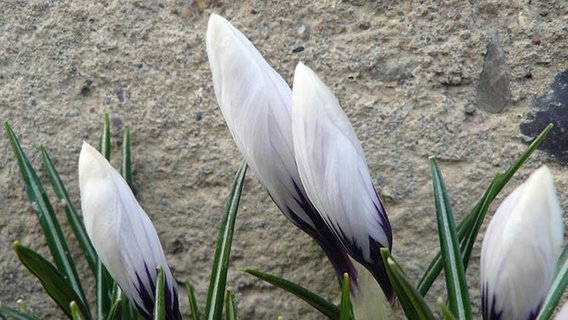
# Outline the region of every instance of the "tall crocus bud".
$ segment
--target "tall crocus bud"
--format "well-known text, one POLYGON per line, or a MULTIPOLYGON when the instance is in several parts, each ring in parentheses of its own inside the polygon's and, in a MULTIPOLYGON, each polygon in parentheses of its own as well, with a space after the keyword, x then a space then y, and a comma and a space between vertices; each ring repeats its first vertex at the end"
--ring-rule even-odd
POLYGON ((215 93, 223 115, 235 142, 249 166, 261 183, 267 190, 277 206, 291 222, 314 238, 328 256, 340 278, 347 272, 356 283, 356 272, 350 260, 309 200, 300 179, 294 156, 291 121, 292 94, 289 87, 279 74, 272 69, 248 39, 225 19, 214 14, 210 17, 207 32, 206 43, 215 93))
POLYGON ((522 320, 535 318, 550 287, 563 241, 563 233, 562 210, 557 199, 553 179, 548 167, 544 166, 536 171, 522 184, 507 197, 497 210, 487 229, 481 250, 481 279, 483 316, 484 320, 522 320))
POLYGON ((300 62, 296 68, 293 87, 293 101, 292 124, 295 155, 301 179, 309 198, 344 247, 353 258, 367 268, 373 275, 382 288, 387 297, 393 297, 393 291, 380 256, 380 248, 391 248, 392 244, 391 228, 382 202, 372 183, 362 148, 350 123, 332 92, 318 77, 314 72, 300 62))
POLYGON ((155 288, 158 274, 157 267, 161 266, 164 272, 165 282, 166 310, 167 319, 182 319, 179 311, 175 280, 167 264, 165 256, 156 231, 148 216, 138 203, 126 182, 121 176, 97 150, 85 142, 82 147, 79 160, 79 181, 83 218, 87 233, 101 261, 129 299, 146 319, 152 319, 155 300, 155 288))

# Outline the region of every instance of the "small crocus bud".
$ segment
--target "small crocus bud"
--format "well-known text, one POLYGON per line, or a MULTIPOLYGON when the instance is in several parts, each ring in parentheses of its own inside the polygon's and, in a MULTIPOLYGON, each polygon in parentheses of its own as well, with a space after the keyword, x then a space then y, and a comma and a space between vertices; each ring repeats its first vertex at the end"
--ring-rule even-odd
POLYGON ((488 320, 517 320, 534 319, 538 313, 550 287, 555 271, 563 240, 562 210, 556 195, 553 178, 548 168, 544 166, 532 173, 530 177, 507 197, 497 210, 487 229, 481 250, 481 278, 483 319, 488 320))
POLYGON ((79 181, 82 213, 87 233, 102 263, 129 299, 146 319, 152 319, 155 300, 155 291, 158 274, 157 267, 162 266, 165 279, 166 313, 167 319, 182 319, 179 311, 175 280, 167 264, 164 253, 154 226, 147 215, 138 203, 126 182, 121 176, 99 152, 84 141, 79 160, 79 181))
POLYGON ((301 179, 310 200, 350 255, 370 271, 381 286, 386 296, 392 299, 393 291, 381 259, 380 248, 392 248, 392 236, 391 229, 384 206, 372 183, 362 148, 350 123, 332 92, 318 77, 314 72, 300 62, 296 68, 293 87, 293 101, 292 124, 295 155, 301 179))
POLYGON ((206 44, 216 97, 228 127, 238 148, 252 171, 267 190, 277 206, 291 222, 315 239, 327 255, 334 266, 340 279, 347 272, 355 284, 357 279, 355 270, 350 260, 309 200, 301 183, 295 160, 292 136, 291 118, 292 94, 289 87, 279 74, 272 69, 246 37, 226 20, 218 15, 212 14, 209 20, 207 31, 206 44))

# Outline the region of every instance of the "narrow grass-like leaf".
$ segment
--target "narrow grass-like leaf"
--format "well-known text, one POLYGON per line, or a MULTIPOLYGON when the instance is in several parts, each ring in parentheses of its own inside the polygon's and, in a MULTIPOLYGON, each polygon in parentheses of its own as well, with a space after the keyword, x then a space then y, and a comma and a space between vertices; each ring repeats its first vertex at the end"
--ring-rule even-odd
POLYGON ((122 312, 123 302, 122 298, 119 297, 118 299, 114 300, 114 301, 108 314, 106 318, 106 320, 122 320, 122 312))
POLYGON ((434 316, 432 312, 421 295, 410 281, 402 269, 390 254, 389 248, 381 248, 381 255, 388 277, 392 284, 407 319, 428 320, 435 320, 434 316))
POLYGON ((112 299, 111 301, 112 293, 113 281, 110 275, 100 260, 97 261, 96 276, 96 296, 97 318, 99 320, 107 319, 107 315, 110 310, 112 306, 112 299))
POLYGON ((556 275, 553 281, 547 297, 546 297, 541 310, 536 320, 546 320, 550 319, 555 309, 562 297, 568 285, 568 245, 563 251, 558 262, 558 267, 556 275))
POLYGON ((132 188, 132 177, 131 154, 131 142, 130 129, 128 125, 124 127, 124 132, 122 146, 121 170, 121 174, 129 186, 132 188))
POLYGON ((293 294, 306 302, 322 313, 324 315, 331 319, 339 319, 340 311, 339 307, 311 291, 295 283, 285 279, 266 273, 252 269, 244 269, 244 271, 258 278, 274 285, 293 294))
POLYGON ((96 266, 97 256, 94 248, 91 243, 90 239, 89 239, 82 221, 80 217, 72 204, 66 189, 51 159, 44 146, 40 146, 43 160, 43 165, 47 173, 53 188, 60 201, 65 204, 65 210, 67 219, 76 237, 91 270, 96 277, 96 266))
MULTIPOLYGON (((498 194, 521 166, 543 141, 552 128, 553 124, 549 124, 509 168, 502 174, 497 174, 489 186, 485 191, 482 197, 471 211, 458 226, 458 234, 462 256, 464 260, 464 267, 467 268, 468 263, 475 241, 488 210, 489 206, 498 194)), ((439 251, 427 269, 418 286, 419 291, 424 297, 429 289, 443 268, 442 257, 439 251)))
POLYGON ((3 305, 1 306, 0 307, 0 318, 1 316, 3 320, 4 318, 5 317, 10 317, 11 319, 20 320, 43 320, 42 318, 38 317, 31 313, 16 309, 8 306, 3 305))
POLYGON ((221 222, 221 226, 219 232, 212 271, 210 279, 206 308, 206 318, 209 320, 216 320, 221 319, 223 308, 227 274, 236 217, 240 200, 242 188, 244 184, 244 180, 247 169, 247 164, 243 161, 238 172, 230 194, 226 208, 221 222))
POLYGON ((230 289, 228 287, 226 291, 226 295, 225 308, 226 306, 225 315, 225 319, 228 320, 237 320, 238 318, 234 292, 230 289))
POLYGON ((70 306, 71 301, 76 301, 85 318, 90 319, 90 314, 88 308, 82 301, 76 292, 66 280, 62 274, 47 260, 32 250, 22 245, 16 241, 13 246, 19 259, 26 268, 39 279, 42 285, 48 294, 58 305, 67 316, 72 317, 70 306))
POLYGON ((471 319, 472 316, 470 307, 468 290, 465 275, 463 261, 457 235, 457 230, 444 181, 440 170, 436 162, 435 158, 431 157, 430 162, 432 172, 434 196, 435 200, 438 229, 441 250, 444 263, 444 271, 449 304, 449 309, 458 319, 463 320, 471 319))
POLYGON ((455 318, 454 316, 448 308, 446 304, 442 298, 439 298, 437 302, 441 310, 443 315, 444 315, 444 319, 449 320, 455 320, 455 318))
POLYGON ((197 302, 193 286, 191 285, 189 280, 188 279, 185 283, 186 289, 188 296, 189 303, 192 320, 200 320, 199 308, 197 302))
POLYGON ((164 278, 164 274, 162 266, 157 266, 158 274, 156 285, 155 297, 156 297, 154 308, 153 316, 153 320, 166 320, 166 308, 165 295, 164 282, 165 282, 164 278))
POLYGON ((73 320, 85 320, 85 319, 82 315, 80 310, 76 302, 74 301, 73 300, 70 304, 70 308, 72 317, 73 320))
POLYGON ((104 118, 104 122, 100 140, 100 151, 103 156, 108 160, 110 161, 111 149, 110 125, 110 121, 109 114, 105 112, 104 118))
POLYGON ((4 124, 10 142, 14 151, 26 186, 26 190, 28 197, 34 206, 36 215, 38 218, 57 269, 61 271, 66 280, 68 281, 79 297, 81 302, 85 302, 86 300, 84 292, 76 270, 74 262, 64 237, 54 209, 38 177, 29 160, 23 150, 14 132, 6 121, 4 124))
POLYGON ((343 276, 342 289, 342 293, 340 307, 340 312, 339 319, 342 320, 350 320, 352 317, 352 306, 350 298, 350 282, 349 275, 345 272, 343 276))

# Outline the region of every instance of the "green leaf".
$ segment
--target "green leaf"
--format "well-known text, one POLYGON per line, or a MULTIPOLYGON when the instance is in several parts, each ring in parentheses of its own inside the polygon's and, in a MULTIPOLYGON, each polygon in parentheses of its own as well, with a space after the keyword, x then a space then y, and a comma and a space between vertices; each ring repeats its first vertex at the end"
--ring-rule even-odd
POLYGON ((339 319, 342 320, 349 320, 353 318, 352 306, 350 298, 350 281, 348 273, 344 273, 343 277, 342 288, 342 292, 340 308, 340 312, 339 319))
POLYGON ((97 261, 96 276, 96 299, 97 315, 97 319, 101 320, 106 319, 109 312, 112 306, 112 290, 114 283, 114 281, 100 260, 97 261))
POLYGON ((225 304, 226 308, 225 312, 226 320, 238 320, 237 309, 235 300, 235 296, 232 290, 228 288, 226 291, 226 300, 225 304))
POLYGON ((106 159, 110 161, 111 151, 110 127, 110 123, 109 114, 105 112, 104 119, 104 123, 101 135, 100 142, 100 151, 101 153, 106 159))
POLYGON ((193 320, 200 320, 199 310, 194 290, 194 287, 191 285, 189 280, 188 279, 185 283, 186 289, 188 296, 189 303, 192 319, 193 320))
POLYGON ((389 248, 381 248, 381 256, 388 276, 399 300, 407 319, 428 320, 434 320, 435 318, 430 309, 421 295, 410 281, 402 269, 390 254, 389 248))
POLYGON ((463 261, 459 244, 456 227, 447 192, 443 178, 435 159, 431 156, 430 161, 433 179, 433 185, 439 237, 442 255, 444 263, 444 271, 449 303, 449 310, 459 319, 471 319, 472 316, 470 307, 468 290, 465 275, 463 261))
POLYGON ((8 306, 3 305, 1 306, 0 307, 0 317, 8 316, 16 320, 43 320, 42 318, 38 317, 33 314, 32 313, 16 309, 13 308, 8 306))
POLYGON ((243 162, 237 174, 237 176, 232 188, 223 218, 222 217, 221 227, 219 231, 213 266, 211 275, 206 307, 206 316, 208 320, 216 320, 221 319, 222 314, 227 274, 236 216, 238 209, 241 193, 247 168, 246 162, 243 162))
POLYGON ((539 314, 536 320, 546 320, 550 319, 553 314, 555 309, 562 297, 568 285, 568 246, 564 248, 564 249, 559 259, 558 264, 558 269, 548 294, 544 301, 543 305, 539 314))
POLYGON ((77 304, 74 300, 70 303, 70 307, 72 318, 74 320, 85 320, 81 313, 77 304))
POLYGON ((156 297, 153 316, 153 320, 166 320, 166 314, 165 295, 164 282, 165 282, 163 269, 161 265, 157 267, 158 273, 158 278, 157 276, 155 296, 156 297))
POLYGON ((439 298, 438 301, 437 301, 443 314, 445 319, 448 320, 455 320, 455 318, 448 308, 446 304, 442 298, 439 298))
POLYGON ((65 210, 67 219, 75 235, 90 268, 96 277, 96 273, 97 255, 86 232, 83 222, 72 204, 66 189, 51 159, 44 146, 40 146, 43 160, 43 165, 47 173, 53 188, 60 201, 65 204, 65 210))
POLYGON ((70 284, 79 297, 81 302, 87 301, 70 252, 64 237, 55 212, 37 175, 21 146, 14 132, 6 121, 4 126, 8 135, 9 140, 16 155, 17 161, 24 179, 28 196, 35 208, 35 213, 38 218, 57 269, 62 272, 63 276, 70 284))
POLYGON ((122 146, 121 172, 121 174, 129 186, 132 188, 132 177, 131 154, 131 141, 130 130, 129 126, 125 126, 123 139, 122 146))
MULTIPOLYGON (((502 175, 498 173, 484 193, 483 197, 480 199, 472 210, 458 226, 458 234, 462 256, 464 260, 464 267, 467 268, 475 240, 487 213, 489 206, 498 194, 521 166, 541 143, 553 127, 550 123, 512 165, 502 175)), ((425 297, 429 289, 443 268, 442 257, 439 251, 432 261, 418 285, 419 292, 425 297)))
POLYGON ((108 314, 106 318, 106 320, 122 320, 122 313, 123 301, 121 297, 117 297, 119 298, 115 299, 108 314))
POLYGON ((70 302, 75 301, 83 314, 84 318, 89 319, 91 318, 88 308, 82 301, 75 291, 66 280, 63 276, 51 263, 35 252, 16 241, 13 246, 19 259, 26 268, 39 279, 42 285, 51 298, 55 301, 65 314, 71 318, 72 314, 70 307, 70 302))
POLYGON ((307 289, 293 282, 273 275, 252 269, 244 269, 244 271, 258 278, 274 285, 293 294, 306 302, 322 313, 324 315, 331 319, 339 319, 340 314, 340 310, 336 305, 307 289))

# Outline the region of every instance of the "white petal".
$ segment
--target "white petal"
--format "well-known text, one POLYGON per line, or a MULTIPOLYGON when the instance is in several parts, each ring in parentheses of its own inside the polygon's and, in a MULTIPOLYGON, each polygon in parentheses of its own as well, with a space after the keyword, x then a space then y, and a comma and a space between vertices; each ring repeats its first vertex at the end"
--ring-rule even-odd
POLYGON ((301 180, 308 194, 309 198, 335 233, 350 250, 351 256, 360 262, 375 263, 379 259, 377 245, 390 248, 392 240, 390 226, 383 206, 372 184, 371 179, 362 149, 353 129, 335 97, 328 87, 321 81, 313 71, 300 62, 296 68, 293 89, 293 109, 292 122, 295 154, 301 180))
POLYGON ((268 189, 276 204, 284 211, 288 208, 302 216, 302 219, 314 227, 310 218, 305 215, 292 195, 299 195, 293 182, 300 182, 294 158, 291 125, 291 112, 292 98, 290 88, 280 75, 271 68, 245 36, 222 17, 214 14, 210 16, 207 32, 207 49, 216 97, 233 138, 251 169, 264 186, 268 189))
POLYGON ((536 171, 521 185, 509 195, 499 207, 489 225, 483 242, 481 256, 481 277, 484 300, 484 311, 487 319, 492 314, 502 312, 501 319, 525 319, 537 311, 551 284, 563 241, 563 232, 562 211, 557 198, 552 176, 548 168, 544 166, 536 171))
MULTIPOLYGON (((81 206, 86 230, 103 264, 131 301, 135 303, 149 315, 152 311, 147 308, 144 303, 148 304, 138 292, 142 283, 146 289, 154 288, 157 277, 156 266, 162 265, 171 296, 175 297, 175 282, 168 265, 156 232, 148 216, 139 205, 127 184, 121 176, 95 148, 84 142, 82 148, 79 160, 79 180, 81 196, 81 206)), ((177 303, 176 299, 171 299, 172 306, 177 303)))

